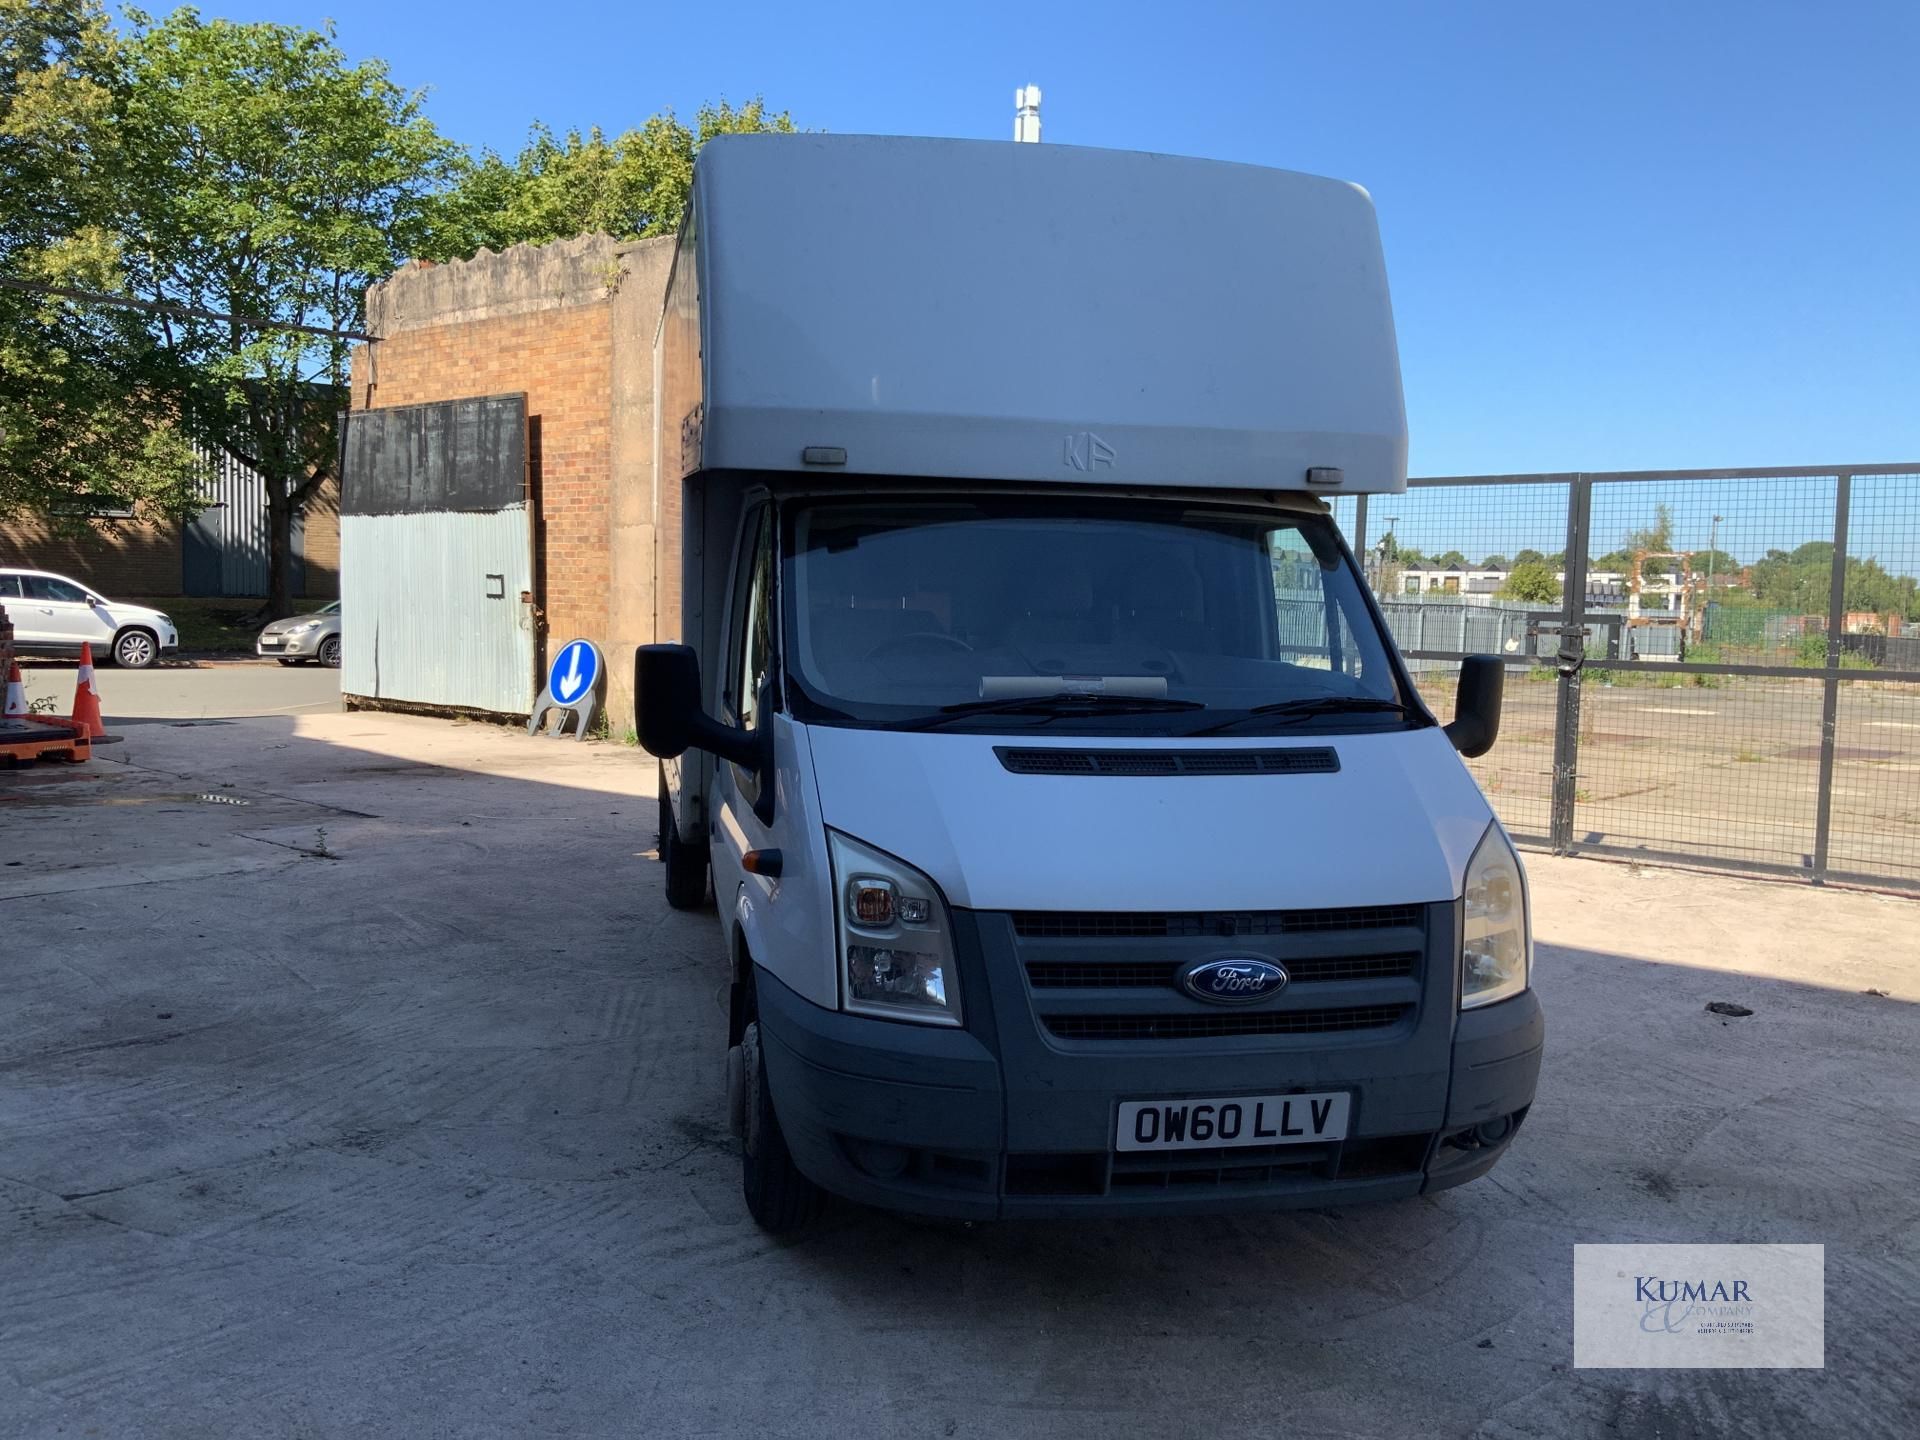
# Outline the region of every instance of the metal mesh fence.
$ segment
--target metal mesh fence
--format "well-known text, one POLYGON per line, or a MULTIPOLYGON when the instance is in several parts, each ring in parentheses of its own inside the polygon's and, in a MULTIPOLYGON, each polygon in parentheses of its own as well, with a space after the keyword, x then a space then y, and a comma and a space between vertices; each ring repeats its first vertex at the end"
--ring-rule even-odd
POLYGON ((1618 683, 1662 676, 1589 674, 1583 699, 1573 819, 1574 845, 1669 859, 1702 860, 1757 868, 1802 871, 1812 864, 1817 814, 1821 693, 1818 680, 1686 675, 1723 682, 1711 689, 1618 683))
MULTIPOLYGON (((1490 753, 1466 763, 1511 834, 1517 839, 1544 846, 1550 836, 1555 720, 1554 670, 1523 663, 1508 665, 1500 740, 1490 753)), ((1416 683, 1426 704, 1443 723, 1451 722, 1455 714, 1459 664, 1428 660, 1416 674, 1416 683)))
POLYGON ((1460 656, 1495 653, 1510 661, 1501 743, 1470 766, 1512 833, 1564 853, 1596 851, 1920 890, 1920 466, 1883 466, 1579 475, 1456 477, 1413 481, 1407 494, 1339 500, 1335 509, 1425 699, 1444 720, 1451 717, 1460 656))

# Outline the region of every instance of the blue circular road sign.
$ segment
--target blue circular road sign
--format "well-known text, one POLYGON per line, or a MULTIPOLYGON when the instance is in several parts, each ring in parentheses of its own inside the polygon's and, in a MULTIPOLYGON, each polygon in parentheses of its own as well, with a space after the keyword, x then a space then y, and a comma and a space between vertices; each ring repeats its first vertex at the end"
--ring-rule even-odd
POLYGON ((577 639, 568 643, 557 653, 550 666, 547 687, 553 701, 564 706, 574 705, 591 692, 601 671, 601 655, 590 641, 577 639))

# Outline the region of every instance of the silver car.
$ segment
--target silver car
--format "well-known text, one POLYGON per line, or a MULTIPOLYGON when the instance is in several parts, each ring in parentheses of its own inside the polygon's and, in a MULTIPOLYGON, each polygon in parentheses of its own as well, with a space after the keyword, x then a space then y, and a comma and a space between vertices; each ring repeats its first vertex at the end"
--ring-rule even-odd
POLYGON ((316 611, 272 622, 263 629, 257 639, 256 650, 259 655, 278 659, 282 665, 295 665, 315 661, 330 668, 339 668, 341 655, 341 622, 339 601, 334 601, 316 611))

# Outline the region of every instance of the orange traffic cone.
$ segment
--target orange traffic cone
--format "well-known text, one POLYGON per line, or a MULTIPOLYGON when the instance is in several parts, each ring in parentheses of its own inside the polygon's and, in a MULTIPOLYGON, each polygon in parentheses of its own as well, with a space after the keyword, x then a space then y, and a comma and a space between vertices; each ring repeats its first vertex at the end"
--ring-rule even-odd
POLYGON ((83 642, 77 677, 76 691, 71 719, 76 728, 84 727, 90 738, 99 738, 105 735, 98 690, 95 682, 90 643, 83 642))
POLYGON ((17 662, 13 662, 10 666, 7 682, 4 710, 4 717, 26 716, 30 713, 24 691, 24 685, 22 673, 17 662))

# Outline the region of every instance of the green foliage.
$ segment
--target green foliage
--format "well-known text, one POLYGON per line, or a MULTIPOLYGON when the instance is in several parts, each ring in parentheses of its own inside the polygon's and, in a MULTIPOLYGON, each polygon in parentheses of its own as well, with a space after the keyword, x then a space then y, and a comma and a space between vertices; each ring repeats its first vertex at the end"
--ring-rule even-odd
POLYGON ((1530 548, 1525 548, 1517 552, 1511 561, 1514 566, 1530 563, 1542 564, 1546 562, 1547 557, 1540 552, 1530 548))
MULTIPOLYGON (((1591 570, 1617 573, 1630 575, 1639 552, 1671 552, 1673 548, 1673 525, 1670 507, 1664 503, 1656 503, 1653 523, 1625 533, 1620 548, 1591 560, 1591 570)), ((1666 558, 1649 558, 1642 564, 1642 577, 1648 579, 1679 573, 1683 567, 1683 561, 1666 558)))
POLYGON ((1561 596, 1561 585, 1554 571, 1541 560, 1530 560, 1515 564, 1497 594, 1501 597, 1539 604, 1558 601, 1561 596))
MULTIPOLYGON (((1809 542, 1788 553, 1774 548, 1751 568, 1751 591, 1759 603, 1801 614, 1825 614, 1831 594, 1833 548, 1830 542, 1809 542)), ((1845 607, 1849 610, 1895 613, 1911 620, 1920 620, 1920 594, 1914 576, 1892 576, 1873 558, 1849 557, 1846 564, 1845 607)))
POLYGON ((1652 524, 1627 533, 1623 541, 1622 549, 1628 552, 1643 550, 1654 551, 1671 551, 1673 547, 1673 526, 1670 506, 1663 503, 1656 503, 1654 520, 1652 524))
POLYGON ((1468 563, 1464 554, 1456 549, 1445 552, 1433 558, 1429 563, 1430 568, 1446 569, 1456 567, 1465 569, 1468 563))
POLYGON ((624 239, 669 234, 676 230, 689 198, 696 153, 709 140, 723 134, 790 133, 795 129, 788 112, 770 113, 758 97, 736 109, 724 102, 702 106, 690 128, 667 110, 610 140, 599 128, 558 137, 543 124, 534 124, 527 144, 511 163, 490 151, 463 163, 455 184, 434 204, 431 234, 417 254, 430 259, 464 258, 483 246, 497 250, 518 243, 540 243, 599 231, 624 239))
MULTIPOLYGON (((1827 637, 1823 634, 1808 634, 1803 636, 1795 650, 1794 664, 1810 668, 1825 668, 1827 661, 1827 637)), ((1860 653, 1843 650, 1839 657, 1838 668, 1859 670, 1879 668, 1870 658, 1860 653)))
MULTIPOLYGON (((85 528, 88 495, 180 514, 193 505, 194 493, 191 450, 172 425, 176 413, 151 382, 154 347, 142 316, 0 287, 0 516, 34 513, 69 531, 85 528)), ((126 54, 97 0, 0 0, 0 275, 53 286, 110 287, 119 276, 119 198, 127 169, 121 131, 128 95, 126 54)))
POLYGON ((1696 550, 1691 553, 1691 569, 1696 576, 1703 579, 1710 575, 1714 578, 1716 589, 1734 583, 1740 574, 1742 567, 1735 556, 1723 550, 1696 550))
POLYGON ((1506 556, 1494 554, 1483 559, 1479 568, 1489 570, 1505 570, 1510 568, 1510 563, 1506 556))
POLYGON ((687 126, 666 111, 609 141, 600 131, 558 137, 539 125, 518 157, 471 156, 438 134, 424 114, 421 92, 400 88, 377 59, 352 64, 324 27, 207 20, 188 7, 159 19, 130 8, 117 30, 99 0, 0 0, 0 276, 111 293, 171 310, 141 310, 0 288, 0 516, 27 511, 73 528, 86 526, 89 496, 187 514, 197 505, 197 467, 189 439, 237 458, 266 480, 273 614, 289 609, 291 522, 337 464, 336 418, 365 289, 411 258, 439 259, 601 229, 622 237, 670 233, 685 209, 696 153, 714 135, 794 129, 761 103, 705 105, 687 126))
POLYGON ((153 327, 166 364, 154 379, 192 433, 262 474, 267 487, 272 613, 290 608, 290 524, 338 463, 336 416, 347 375, 350 333, 363 325, 363 292, 426 242, 430 195, 452 177, 458 152, 424 117, 420 93, 400 89, 378 60, 350 64, 328 30, 210 20, 184 7, 159 22, 132 10, 126 52, 131 82, 119 141, 127 157, 127 181, 120 194, 123 272, 132 293, 241 316, 245 321, 162 315, 153 327), (293 325, 315 326, 325 334, 299 334, 293 325))

